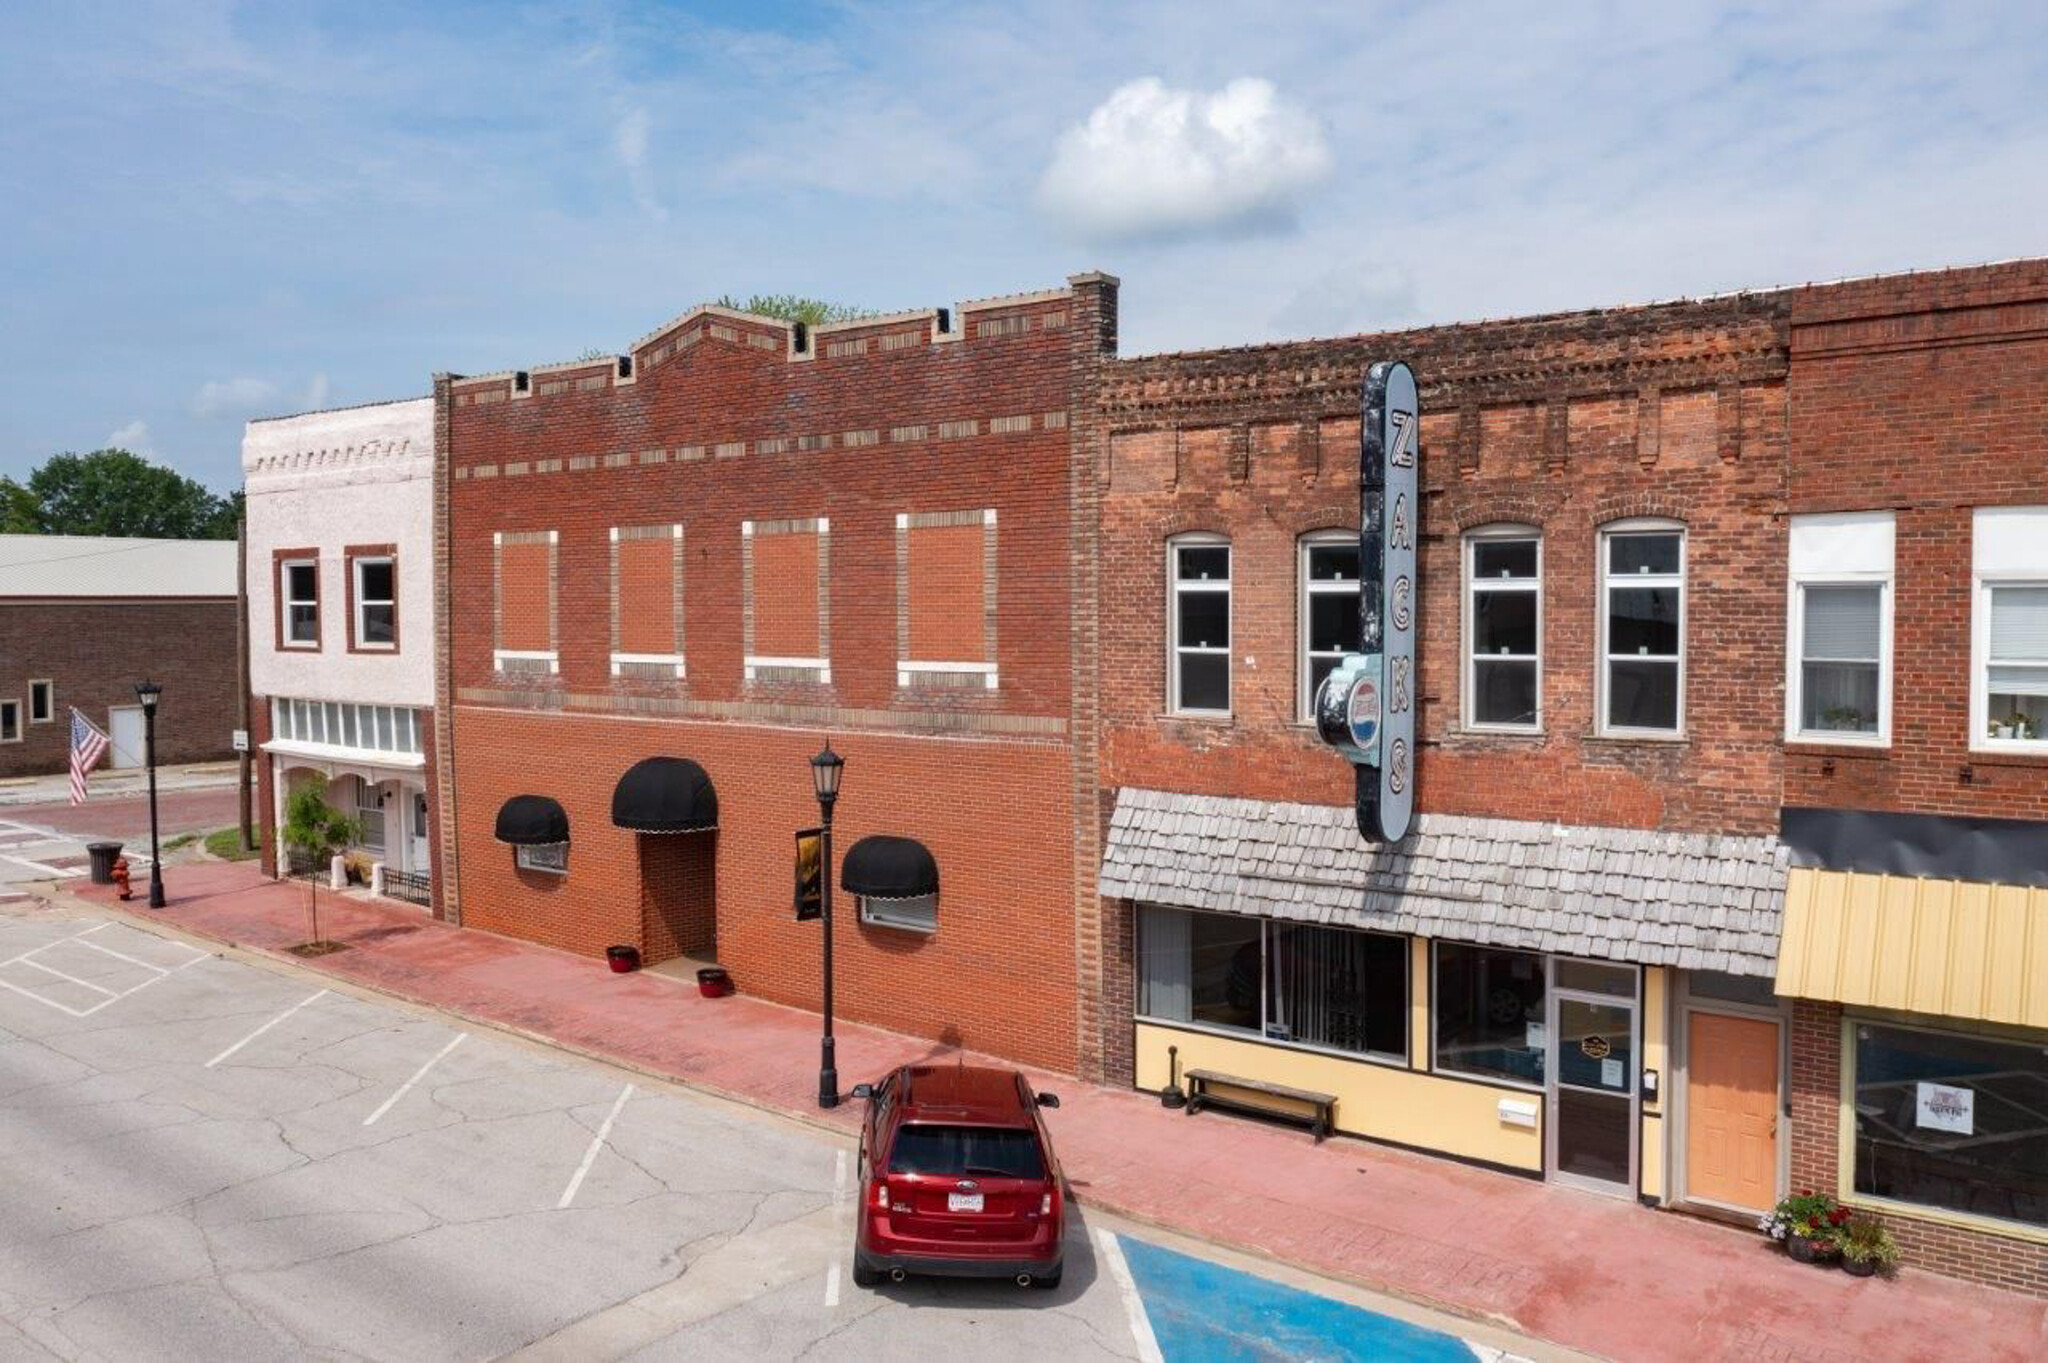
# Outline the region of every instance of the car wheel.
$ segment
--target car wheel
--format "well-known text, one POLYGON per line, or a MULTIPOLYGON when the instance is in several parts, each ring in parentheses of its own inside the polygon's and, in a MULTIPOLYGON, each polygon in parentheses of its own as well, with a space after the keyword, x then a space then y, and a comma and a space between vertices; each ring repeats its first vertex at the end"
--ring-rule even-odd
POLYGON ((857 1256, 851 1269, 853 1285, 862 1288, 874 1288, 881 1284, 885 1276, 881 1270, 868 1267, 857 1256))

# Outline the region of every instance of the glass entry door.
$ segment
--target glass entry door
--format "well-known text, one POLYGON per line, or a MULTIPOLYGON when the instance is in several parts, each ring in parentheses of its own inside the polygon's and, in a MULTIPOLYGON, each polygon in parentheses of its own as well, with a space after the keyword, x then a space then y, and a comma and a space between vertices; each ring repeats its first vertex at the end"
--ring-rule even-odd
POLYGON ((1548 1138, 1550 1174, 1559 1181, 1617 1195, 1634 1196, 1636 1178, 1637 1012, 1634 970, 1560 961, 1551 1000, 1550 1120, 1548 1138), (1567 983, 1591 984, 1600 992, 1569 990, 1567 983))

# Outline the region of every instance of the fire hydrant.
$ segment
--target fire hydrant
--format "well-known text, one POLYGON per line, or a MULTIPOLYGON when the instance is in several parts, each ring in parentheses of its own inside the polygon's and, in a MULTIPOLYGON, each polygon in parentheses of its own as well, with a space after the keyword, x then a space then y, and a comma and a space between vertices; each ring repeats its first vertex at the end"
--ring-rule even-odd
POLYGON ((118 887, 118 897, 122 900, 129 900, 132 896, 129 865, 126 857, 119 857, 114 862, 111 869, 112 882, 118 887))

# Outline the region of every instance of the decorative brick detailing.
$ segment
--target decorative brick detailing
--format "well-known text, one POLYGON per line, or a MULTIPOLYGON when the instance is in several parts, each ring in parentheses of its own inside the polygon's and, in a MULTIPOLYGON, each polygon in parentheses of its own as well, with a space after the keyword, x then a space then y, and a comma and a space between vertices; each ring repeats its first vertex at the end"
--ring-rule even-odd
POLYGON ((863 355, 868 352, 869 340, 865 337, 829 341, 826 346, 826 354, 828 358, 840 358, 863 355))
POLYGON ((714 446, 713 454, 716 459, 730 459, 744 456, 746 448, 744 441, 720 442, 714 446))
POLYGON ((899 331, 883 335, 880 339, 880 349, 884 352, 893 352, 908 349, 919 345, 922 340, 922 333, 915 331, 899 331))
POLYGON ((494 536, 493 657, 496 670, 506 673, 553 673, 558 670, 557 641, 558 584, 557 579, 557 531, 501 532, 494 536))
POLYGON ((896 519, 897 577, 897 686, 907 688, 965 688, 989 691, 998 689, 997 651, 996 511, 985 509, 958 512, 900 513, 896 519))
POLYGON ((880 444, 880 431, 871 429, 847 431, 843 437, 843 445, 848 448, 864 448, 880 444))
POLYGON ((989 425, 990 434, 1012 434, 1028 432, 1031 428, 1031 417, 1027 415, 1019 415, 992 418, 989 425))
POLYGON ((786 438, 774 438, 756 441, 755 450, 758 455, 776 455, 787 453, 791 447, 791 441, 786 438))
POLYGON ((801 452, 812 452, 829 449, 832 443, 832 436, 828 434, 811 434, 797 437, 796 448, 801 452))
POLYGON ((973 419, 942 422, 938 428, 938 437, 942 440, 953 440, 971 438, 979 433, 979 422, 973 419))
POLYGON ((569 471, 584 471, 594 468, 597 462, 596 457, 586 455, 571 457, 568 462, 569 471))
POLYGON ((1007 316, 979 321, 976 328, 976 336, 983 339, 1005 337, 1022 334, 1030 328, 1031 317, 1025 313, 1007 316))
POLYGON ((611 675, 652 680, 676 680, 686 676, 684 634, 684 526, 677 524, 611 528, 611 675))
POLYGON ((666 451, 661 449, 653 449, 639 452, 638 463, 643 466, 659 465, 667 462, 668 456, 666 451))
POLYGON ((690 444, 676 447, 673 453, 673 459, 678 462, 695 462, 704 459, 706 455, 706 447, 702 444, 690 444))
POLYGON ((924 441, 927 437, 927 427, 922 424, 891 427, 890 438, 893 443, 916 443, 924 441))
POLYGON ((743 649, 745 680, 752 682, 805 682, 831 684, 830 583, 830 523, 825 517, 744 522, 742 528, 743 649))

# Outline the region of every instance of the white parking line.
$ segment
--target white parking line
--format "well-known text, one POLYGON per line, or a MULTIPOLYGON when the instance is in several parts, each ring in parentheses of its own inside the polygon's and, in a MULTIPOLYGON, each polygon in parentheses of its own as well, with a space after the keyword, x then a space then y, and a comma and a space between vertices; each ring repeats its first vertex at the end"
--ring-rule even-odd
POLYGON ((83 873, 79 868, 61 868, 26 858, 0 852, 0 861, 6 861, 54 879, 74 877, 83 873))
POLYGON ((634 1091, 635 1085, 629 1082, 622 1090, 594 1137, 586 1153, 557 1203, 557 1210, 569 1207, 603 1146, 616 1119, 627 1100, 634 1091))
POLYGON ((362 1125, 366 1127, 373 1124, 387 1112, 408 1092, 442 1059, 455 1049, 469 1034, 460 1032, 423 1065, 373 1112, 363 1120, 362 1125))
POLYGON ((207 1062, 203 1068, 214 1068, 271 1029, 286 1020, 301 1009, 327 995, 330 991, 324 988, 290 1007, 282 1013, 266 1022, 207 1062))
POLYGON ((1113 1233, 1097 1228, 1093 1232, 1099 1259, 1108 1269, 1123 1301, 1132 1334, 1141 1363, 1163 1363, 1163 1357, 1142 1300, 1116 1237, 1113 1233))
MULTIPOLYGON (((848 1164, 846 1151, 842 1149, 836 1152, 834 1183, 832 1198, 833 1215, 832 1220, 835 1229, 840 1228, 842 1221, 841 1213, 844 1206, 848 1164)), ((824 1304, 829 1309, 837 1307, 840 1297, 841 1259, 835 1251, 827 1270, 824 1293, 824 1304)))
POLYGON ((23 956, 17 961, 20 965, 39 970, 79 986, 107 995, 110 999, 119 997, 119 993, 92 982, 84 980, 54 968, 29 956, 23 956))

